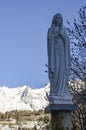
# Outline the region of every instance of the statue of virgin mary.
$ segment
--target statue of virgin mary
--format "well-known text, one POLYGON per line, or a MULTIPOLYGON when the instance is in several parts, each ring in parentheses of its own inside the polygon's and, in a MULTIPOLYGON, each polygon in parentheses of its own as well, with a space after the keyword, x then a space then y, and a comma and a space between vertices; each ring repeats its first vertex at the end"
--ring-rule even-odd
POLYGON ((47 38, 48 60, 48 74, 50 82, 50 97, 55 96, 67 95, 69 91, 68 88, 68 81, 70 66, 70 44, 69 39, 66 33, 66 32, 63 27, 63 22, 62 15, 59 13, 58 13, 53 17, 51 27, 48 29, 47 38))

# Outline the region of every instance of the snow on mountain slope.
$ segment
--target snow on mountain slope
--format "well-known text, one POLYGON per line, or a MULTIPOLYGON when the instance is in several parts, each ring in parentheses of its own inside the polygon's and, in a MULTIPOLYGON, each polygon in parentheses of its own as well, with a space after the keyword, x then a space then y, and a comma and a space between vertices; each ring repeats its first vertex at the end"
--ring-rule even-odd
POLYGON ((16 88, 10 88, 3 86, 4 87, 0 87, 0 112, 4 112, 3 113, 7 111, 18 110, 29 110, 33 111, 35 110, 44 109, 48 104, 48 100, 46 94, 46 92, 49 93, 49 84, 43 88, 37 89, 31 89, 30 87, 26 86, 24 86, 16 88))

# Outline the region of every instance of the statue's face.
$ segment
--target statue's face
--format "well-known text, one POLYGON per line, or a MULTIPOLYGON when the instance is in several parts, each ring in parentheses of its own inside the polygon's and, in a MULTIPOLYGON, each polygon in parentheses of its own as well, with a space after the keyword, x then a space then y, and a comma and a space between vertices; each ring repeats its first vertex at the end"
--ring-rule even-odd
POLYGON ((61 16, 59 14, 56 18, 56 21, 57 25, 61 24, 62 20, 61 16))
POLYGON ((62 24, 62 18, 61 14, 56 14, 53 18, 52 25, 57 26, 62 24))

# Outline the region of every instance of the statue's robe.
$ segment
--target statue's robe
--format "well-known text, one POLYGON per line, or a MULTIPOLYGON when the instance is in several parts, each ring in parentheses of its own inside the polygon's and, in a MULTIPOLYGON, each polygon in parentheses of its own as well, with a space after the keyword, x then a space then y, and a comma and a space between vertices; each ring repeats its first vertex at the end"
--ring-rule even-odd
POLYGON ((48 57, 48 72, 50 83, 50 95, 59 95, 68 93, 68 75, 70 68, 69 70, 70 64, 70 44, 69 39, 66 34, 65 30, 62 29, 62 35, 64 36, 59 35, 61 36, 56 36, 52 35, 52 33, 51 28, 49 28, 47 37, 47 41, 48 57))

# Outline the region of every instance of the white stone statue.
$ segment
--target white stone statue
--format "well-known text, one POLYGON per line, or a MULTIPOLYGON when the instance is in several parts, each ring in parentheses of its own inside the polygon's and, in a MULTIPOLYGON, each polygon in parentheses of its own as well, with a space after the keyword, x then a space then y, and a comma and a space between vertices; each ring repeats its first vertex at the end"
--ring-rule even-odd
POLYGON ((59 13, 58 13, 53 17, 51 26, 48 30, 47 39, 48 57, 48 72, 50 83, 50 102, 57 103, 62 103, 63 101, 70 102, 71 98, 69 94, 68 85, 68 80, 70 68, 70 44, 69 39, 63 27, 63 22, 62 15, 59 13))

